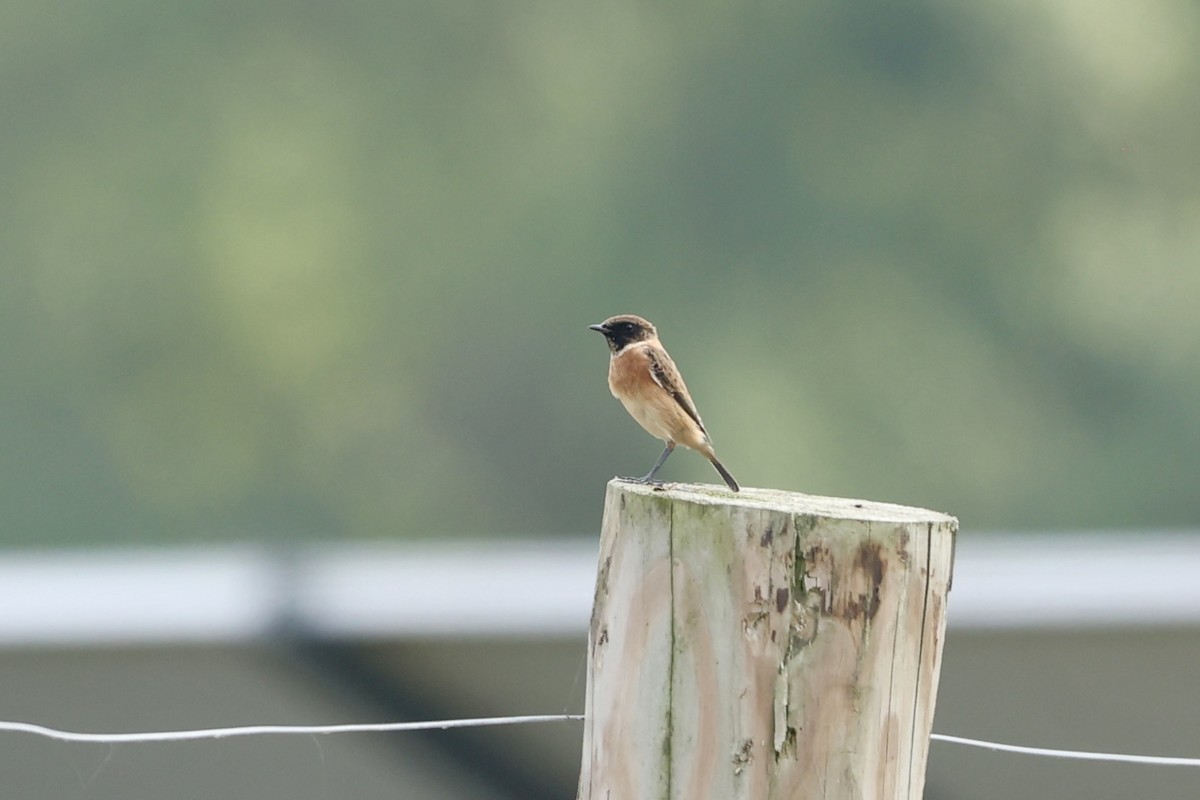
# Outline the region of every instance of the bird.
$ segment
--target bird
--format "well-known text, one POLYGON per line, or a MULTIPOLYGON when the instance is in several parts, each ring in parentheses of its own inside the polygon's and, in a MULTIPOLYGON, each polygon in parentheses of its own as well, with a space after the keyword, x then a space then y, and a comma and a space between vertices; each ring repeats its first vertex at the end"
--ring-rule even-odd
POLYGON ((654 477, 677 445, 681 444, 700 453, 711 462, 732 492, 741 491, 738 483, 716 456, 711 440, 677 367, 659 340, 655 326, 642 317, 625 313, 587 327, 604 335, 611 353, 608 377, 610 391, 641 426, 653 436, 665 442, 665 449, 649 473, 643 477, 629 480, 641 483, 661 485, 654 477))

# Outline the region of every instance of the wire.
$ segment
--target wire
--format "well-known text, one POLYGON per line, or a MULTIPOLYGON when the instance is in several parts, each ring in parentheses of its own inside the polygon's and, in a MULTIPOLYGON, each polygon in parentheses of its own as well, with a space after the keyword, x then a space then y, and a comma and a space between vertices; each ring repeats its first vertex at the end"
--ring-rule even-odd
POLYGON ((577 720, 583 720, 583 715, 563 714, 412 722, 327 725, 266 725, 158 732, 118 733, 86 733, 66 731, 29 723, 0 721, 0 731, 22 732, 66 742, 135 743, 196 740, 272 734, 297 735, 388 732, 448 729, 577 720))
POLYGON ((963 745, 990 750, 1064 759, 1116 762, 1180 766, 1200 766, 1200 758, 1150 756, 1050 749, 990 742, 980 740, 934 733, 930 735, 931 740, 963 745))
MULTIPOLYGON (((213 739, 260 735, 298 735, 395 732, 494 726, 584 720, 584 714, 555 714, 392 723, 376 723, 325 725, 266 725, 173 731, 121 733, 89 733, 65 731, 31 723, 0 721, 0 731, 26 733, 65 742, 122 743, 140 743, 213 739)), ((1149 756, 1040 748, 1000 743, 934 733, 930 740, 997 751, 1063 759, 1200 767, 1200 758, 1149 756)))

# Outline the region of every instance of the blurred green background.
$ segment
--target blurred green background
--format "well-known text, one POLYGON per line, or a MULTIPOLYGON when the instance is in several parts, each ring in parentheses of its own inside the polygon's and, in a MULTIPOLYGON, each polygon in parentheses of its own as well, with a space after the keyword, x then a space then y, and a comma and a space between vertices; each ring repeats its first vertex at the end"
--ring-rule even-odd
MULTIPOLYGON (((683 370, 724 461, 743 484, 925 505, 960 515, 965 529, 1196 525, 1200 514, 1200 7, 1186 0, 800 3, 258 3, 10 1, 0 13, 0 542, 11 544, 595 533, 606 478, 647 471, 660 449, 606 392, 607 349, 585 326, 625 311, 650 317, 683 370)), ((717 481, 704 459, 680 452, 664 468, 665 479, 717 481)))

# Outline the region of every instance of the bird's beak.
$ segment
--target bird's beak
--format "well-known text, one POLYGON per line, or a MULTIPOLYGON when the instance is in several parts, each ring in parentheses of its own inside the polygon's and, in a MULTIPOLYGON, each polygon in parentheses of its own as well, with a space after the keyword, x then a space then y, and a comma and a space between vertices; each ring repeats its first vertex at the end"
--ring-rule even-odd
POLYGON ((607 332, 603 324, 594 324, 588 326, 588 330, 592 330, 603 334, 607 332))

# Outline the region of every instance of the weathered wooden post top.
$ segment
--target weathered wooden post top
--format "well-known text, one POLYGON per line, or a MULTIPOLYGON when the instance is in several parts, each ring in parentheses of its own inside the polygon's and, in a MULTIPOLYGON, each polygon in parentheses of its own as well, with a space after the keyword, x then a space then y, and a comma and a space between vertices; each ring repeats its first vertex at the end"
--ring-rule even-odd
POLYGON ((921 798, 937 686, 957 520, 937 512, 894 505, 756 489, 733 494, 723 487, 689 484, 659 488, 613 479, 607 488, 589 646, 584 746, 578 797, 582 800, 808 800, 812 798, 921 798))

